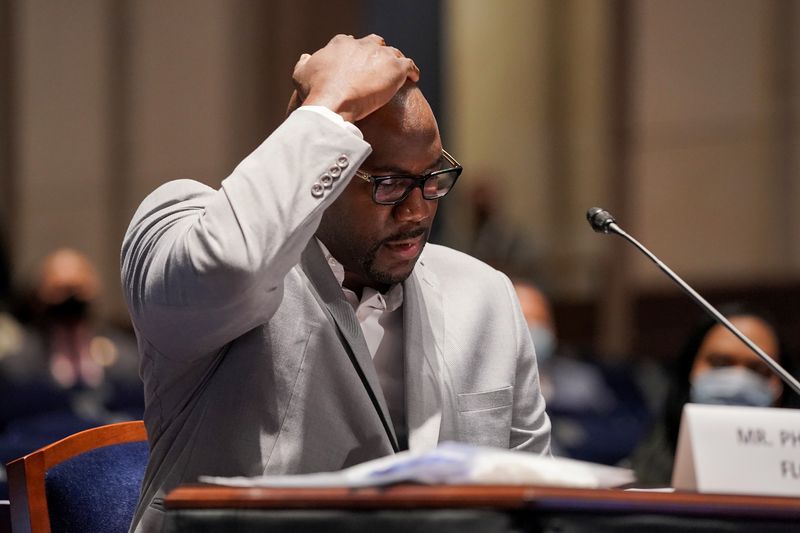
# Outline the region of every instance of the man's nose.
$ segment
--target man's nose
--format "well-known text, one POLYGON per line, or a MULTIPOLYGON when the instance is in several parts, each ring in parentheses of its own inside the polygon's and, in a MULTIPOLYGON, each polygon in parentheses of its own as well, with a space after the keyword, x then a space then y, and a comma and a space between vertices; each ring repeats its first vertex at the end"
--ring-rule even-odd
POLYGON ((394 211, 394 217, 401 222, 412 222, 417 223, 422 221, 431 217, 436 207, 436 200, 424 200, 421 189, 417 187, 413 189, 406 199, 395 206, 394 211))

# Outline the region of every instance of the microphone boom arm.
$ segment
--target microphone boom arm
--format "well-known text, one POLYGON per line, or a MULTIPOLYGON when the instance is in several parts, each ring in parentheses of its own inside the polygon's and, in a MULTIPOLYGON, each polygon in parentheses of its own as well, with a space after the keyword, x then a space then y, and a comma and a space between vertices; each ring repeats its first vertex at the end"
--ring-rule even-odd
POLYGON ((790 374, 737 328, 723 315, 657 257, 645 247, 621 228, 610 218, 603 226, 604 232, 617 234, 632 244, 644 254, 661 270, 671 279, 691 298, 719 323, 725 327, 747 346, 769 366, 771 370, 781 378, 796 394, 800 395, 800 383, 790 374))

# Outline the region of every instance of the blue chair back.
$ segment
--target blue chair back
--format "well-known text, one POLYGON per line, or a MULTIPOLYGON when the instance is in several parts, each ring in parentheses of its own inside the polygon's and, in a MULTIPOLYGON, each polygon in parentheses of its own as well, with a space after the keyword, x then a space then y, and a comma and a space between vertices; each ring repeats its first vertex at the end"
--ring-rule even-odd
POLYGON ((11 516, 14 533, 65 533, 126 532, 132 519, 149 455, 145 429, 142 420, 98 427, 80 432, 38 450, 8 464, 8 475, 11 500, 11 516))
POLYGON ((107 446, 90 451, 67 460, 51 468, 45 475, 45 488, 52 531, 60 533, 117 532, 126 533, 132 520, 148 458, 148 447, 146 442, 142 441, 107 446))

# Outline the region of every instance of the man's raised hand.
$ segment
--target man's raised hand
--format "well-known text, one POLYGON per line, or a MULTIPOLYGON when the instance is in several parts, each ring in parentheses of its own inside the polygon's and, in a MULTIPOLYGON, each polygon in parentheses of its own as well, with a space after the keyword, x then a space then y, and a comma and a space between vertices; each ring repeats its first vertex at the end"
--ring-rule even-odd
POLYGON ((387 103, 407 80, 419 81, 419 70, 412 60, 406 57, 396 48, 387 46, 380 36, 373 34, 360 39, 345 35, 337 35, 323 48, 311 55, 303 54, 294 69, 293 79, 299 99, 306 105, 322 105, 340 114, 346 121, 355 122, 367 116, 387 103))

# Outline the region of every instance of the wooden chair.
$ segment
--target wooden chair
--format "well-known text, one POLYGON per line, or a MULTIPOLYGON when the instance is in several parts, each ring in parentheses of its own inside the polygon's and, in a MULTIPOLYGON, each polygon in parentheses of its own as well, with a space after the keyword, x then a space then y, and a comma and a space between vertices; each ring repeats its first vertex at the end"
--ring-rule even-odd
POLYGON ((126 531, 133 515, 148 456, 147 435, 142 420, 107 425, 79 432, 42 448, 8 464, 7 469, 11 508, 12 529, 14 533, 40 533, 78 531, 84 533, 126 531))

